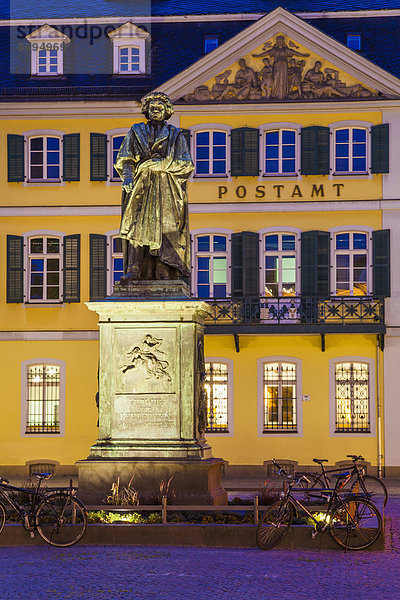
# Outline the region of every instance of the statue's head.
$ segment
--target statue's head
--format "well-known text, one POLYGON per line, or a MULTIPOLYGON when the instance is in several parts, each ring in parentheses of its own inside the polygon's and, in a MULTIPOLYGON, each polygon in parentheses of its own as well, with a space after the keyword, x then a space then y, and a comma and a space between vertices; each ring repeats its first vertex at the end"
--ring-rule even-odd
MULTIPOLYGON (((142 112, 147 119, 163 120, 167 120, 171 117, 174 112, 173 106, 171 101, 167 95, 162 92, 151 92, 142 98, 141 104, 141 108, 142 112), (156 107, 161 108, 162 104, 164 108, 162 119, 148 113, 150 108, 150 113, 153 113, 152 108, 156 107)), ((156 113, 157 115, 161 112, 157 109, 156 113)))

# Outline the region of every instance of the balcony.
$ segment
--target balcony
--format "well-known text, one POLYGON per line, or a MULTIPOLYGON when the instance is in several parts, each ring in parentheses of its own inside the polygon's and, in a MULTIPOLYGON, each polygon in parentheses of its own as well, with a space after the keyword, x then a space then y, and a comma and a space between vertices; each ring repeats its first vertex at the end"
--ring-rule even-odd
POLYGON ((206 320, 206 333, 213 334, 227 334, 304 333, 365 333, 384 334, 386 330, 384 316, 384 299, 367 296, 322 298, 316 297, 247 297, 241 297, 218 299, 212 298, 206 300, 212 308, 212 313, 206 320))

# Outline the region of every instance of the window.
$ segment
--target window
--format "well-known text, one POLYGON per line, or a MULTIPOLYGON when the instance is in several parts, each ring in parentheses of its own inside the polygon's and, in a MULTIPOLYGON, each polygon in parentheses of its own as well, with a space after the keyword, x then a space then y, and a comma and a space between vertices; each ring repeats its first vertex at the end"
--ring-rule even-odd
POLYGON ((60 433, 60 366, 48 364, 32 364, 27 366, 26 377, 27 392, 26 397, 26 426, 25 433, 33 434, 38 433, 60 433))
POLYGON ((140 72, 140 51, 138 47, 132 46, 124 46, 119 48, 119 73, 131 73, 140 72))
POLYGON ((369 404, 370 400, 369 364, 362 362, 341 362, 335 364, 335 405, 336 409, 335 432, 370 432, 369 404))
POLYGON ((269 233, 264 236, 264 293, 266 297, 296 296, 296 235, 292 233, 269 233))
POLYGON ((118 283, 123 275, 123 264, 122 243, 122 239, 117 236, 111 237, 111 284, 109 292, 112 293, 113 287, 114 284, 118 283))
POLYGON ((205 54, 210 52, 217 48, 219 44, 219 41, 218 36, 214 35, 208 35, 204 37, 204 52, 205 54))
POLYGON ((296 363, 283 361, 263 362, 263 431, 267 432, 276 430, 293 432, 297 430, 296 399, 297 401, 297 367, 296 363))
POLYGON ((265 147, 263 171, 265 175, 280 174, 296 174, 296 151, 297 141, 296 143, 297 134, 296 130, 282 129, 270 131, 265 132, 265 147))
POLYGON ((119 150, 122 143, 125 137, 125 134, 115 135, 111 136, 111 163, 110 167, 109 172, 113 172, 112 173, 111 181, 121 181, 120 177, 114 167, 119 150))
POLYGON ((30 33, 26 38, 31 46, 31 74, 38 76, 57 76, 63 74, 63 58, 65 46, 71 42, 70 38, 61 32, 47 25, 45 25, 30 33))
POLYGON ((61 300, 61 239, 56 237, 44 236, 39 237, 33 237, 28 239, 29 254, 28 255, 28 275, 29 279, 28 290, 28 297, 30 301, 57 301, 61 300))
POLYGON ((228 235, 217 233, 211 233, 195 236, 194 241, 195 246, 194 267, 194 292, 197 297, 202 298, 225 298, 228 294, 228 276, 227 272, 228 266, 228 235))
POLYGON ((348 48, 358 51, 361 50, 361 34, 347 34, 347 39, 346 43, 348 48))
POLYGON ((335 261, 335 285, 334 294, 340 296, 363 296, 368 294, 368 234, 364 232, 341 232, 334 235, 335 261))
POLYGON ((213 131, 199 131, 195 133, 195 175, 227 175, 227 131, 213 131))
POLYGON ((205 388, 207 399, 207 423, 206 432, 216 433, 221 432, 228 432, 228 364, 216 362, 205 362, 206 371, 205 388))
POLYGON ((47 135, 45 136, 37 136, 29 138, 29 173, 28 177, 30 181, 60 181, 61 169, 61 154, 60 150, 61 144, 61 137, 47 135))
POLYGON ((367 128, 351 127, 348 128, 335 129, 334 134, 334 165, 335 173, 367 173, 367 128))
POLYGON ((122 74, 131 75, 146 73, 146 61, 145 57, 146 51, 146 42, 151 38, 145 29, 138 27, 128 22, 107 34, 113 43, 113 70, 114 74, 122 74))

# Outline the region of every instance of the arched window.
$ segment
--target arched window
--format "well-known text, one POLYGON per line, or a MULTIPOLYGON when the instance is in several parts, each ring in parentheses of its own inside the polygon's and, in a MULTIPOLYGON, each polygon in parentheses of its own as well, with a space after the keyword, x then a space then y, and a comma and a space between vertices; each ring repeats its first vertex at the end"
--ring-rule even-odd
POLYGON ((65 364, 63 360, 41 358, 22 362, 22 423, 21 432, 22 436, 29 435, 64 435, 65 391, 65 364))
POLYGON ((348 127, 344 128, 339 128, 334 130, 334 173, 366 173, 368 168, 368 159, 367 128, 361 127, 348 127))
POLYGON ((370 432, 370 370, 368 362, 356 361, 347 361, 345 362, 336 362, 335 367, 335 433, 341 433, 362 432, 360 433, 370 432))
POLYGON ((60 181, 61 177, 61 138, 57 136, 46 135, 42 136, 29 137, 29 153, 28 157, 29 169, 28 177, 30 181, 60 181))
POLYGON ((297 431, 297 367, 296 363, 285 361, 273 361, 263 363, 263 397, 264 419, 264 432, 278 430, 297 431))
POLYGON ((205 365, 206 370, 205 389, 207 397, 207 424, 206 431, 210 433, 229 433, 229 396, 231 392, 229 384, 229 366, 227 362, 206 362, 205 365))

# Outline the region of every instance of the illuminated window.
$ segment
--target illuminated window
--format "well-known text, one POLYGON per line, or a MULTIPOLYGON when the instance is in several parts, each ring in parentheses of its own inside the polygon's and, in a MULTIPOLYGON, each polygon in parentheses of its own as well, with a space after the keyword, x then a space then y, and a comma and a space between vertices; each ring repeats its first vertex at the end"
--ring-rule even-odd
POLYGON ((347 41, 346 39, 347 47, 349 48, 357 51, 361 50, 361 34, 347 34, 347 41))
POLYGON ((296 235, 291 233, 272 233, 264 235, 264 293, 266 297, 296 296, 296 235))
POLYGON ((218 36, 214 35, 208 35, 204 37, 204 53, 208 53, 212 51, 218 47, 219 43, 219 41, 218 36))
POLYGON ((27 377, 26 408, 26 424, 25 433, 33 434, 38 433, 60 433, 60 366, 49 364, 32 364, 27 366, 26 377, 27 377))
POLYGON ((38 137, 29 137, 29 181, 59 181, 61 177, 61 138, 52 136, 42 136, 38 137))
POLYGON ((334 130, 334 146, 335 152, 334 165, 335 173, 363 173, 367 172, 367 128, 348 127, 334 130))
POLYGON ((195 175, 226 175, 227 171, 227 132, 223 131, 199 131, 195 133, 195 175))
POLYGON ((195 293, 200 298, 210 298, 208 297, 222 298, 226 297, 229 291, 228 288, 228 235, 210 234, 199 235, 194 238, 195 249, 194 268, 195 293))
POLYGON ((280 129, 275 131, 267 131, 265 134, 265 150, 264 171, 265 175, 280 174, 296 174, 296 168, 297 132, 293 130, 280 129))
POLYGON ((296 398, 297 400, 297 381, 296 372, 297 368, 295 363, 279 361, 280 362, 267 362, 263 364, 263 394, 264 432, 276 430, 297 431, 296 398))
POLYGON ((111 164, 109 168, 109 172, 112 172, 111 180, 117 181, 121 181, 120 177, 114 167, 119 150, 122 143, 125 137, 125 133, 121 135, 117 135, 111 136, 111 164))
POLYGON ((369 364, 361 362, 344 362, 335 364, 335 385, 336 423, 335 432, 370 432, 370 427, 369 407, 370 397, 370 385, 369 364))
POLYGON ((363 296, 368 294, 368 234, 363 232, 343 232, 335 234, 335 295, 343 296, 363 296))
POLYGON ((224 363, 210 362, 205 363, 206 370, 205 389, 207 397, 207 424, 206 431, 213 433, 223 432, 226 433, 229 431, 228 424, 228 365, 224 363))
POLYGON ((56 237, 48 236, 41 236, 28 238, 28 297, 29 301, 60 301, 62 292, 61 279, 61 239, 56 237))

